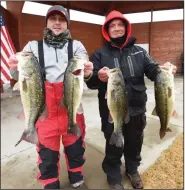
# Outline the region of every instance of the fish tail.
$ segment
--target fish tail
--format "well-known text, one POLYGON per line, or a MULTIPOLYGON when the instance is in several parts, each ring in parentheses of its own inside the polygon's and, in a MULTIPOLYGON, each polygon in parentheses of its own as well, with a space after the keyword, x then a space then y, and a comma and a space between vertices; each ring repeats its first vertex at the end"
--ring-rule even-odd
POLYGON ((164 131, 160 131, 160 139, 162 139, 166 134, 166 132, 171 132, 173 131, 169 128, 168 128, 164 131))
POLYGON ((152 115, 157 116, 158 116, 156 109, 156 107, 155 107, 152 112, 152 115))
POLYGON ((81 136, 81 131, 77 123, 73 125, 70 125, 68 129, 68 133, 76 136, 81 136))
POLYGON ((123 140, 122 136, 122 132, 120 130, 118 133, 114 132, 112 134, 109 142, 111 145, 115 145, 117 147, 122 147, 124 143, 123 140))
POLYGON ((24 141, 34 144, 37 144, 38 140, 37 131, 36 133, 35 127, 33 131, 29 130, 25 130, 22 135, 20 139, 15 145, 15 148, 21 141, 25 140, 24 141))
POLYGON ((161 140, 166 134, 166 131, 160 131, 160 135, 159 133, 160 137, 161 140))

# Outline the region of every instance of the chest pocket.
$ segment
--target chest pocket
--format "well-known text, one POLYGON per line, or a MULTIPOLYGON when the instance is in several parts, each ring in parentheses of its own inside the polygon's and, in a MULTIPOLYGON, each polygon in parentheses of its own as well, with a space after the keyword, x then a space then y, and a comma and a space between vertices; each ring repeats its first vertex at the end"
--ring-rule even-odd
POLYGON ((111 55, 106 54, 103 53, 101 57, 101 68, 105 67, 109 67, 107 68, 111 69, 115 67, 114 59, 111 57, 109 56, 111 55))
POLYGON ((133 77, 140 77, 144 75, 143 60, 144 59, 143 55, 143 51, 137 51, 139 52, 131 53, 127 56, 127 65, 131 79, 133 77))
POLYGON ((144 72, 143 61, 144 57, 143 55, 143 51, 139 51, 134 53, 129 53, 126 58, 126 68, 127 75, 126 79, 128 95, 128 105, 132 107, 139 107, 145 105, 146 101, 147 101, 146 88, 144 82, 144 72))

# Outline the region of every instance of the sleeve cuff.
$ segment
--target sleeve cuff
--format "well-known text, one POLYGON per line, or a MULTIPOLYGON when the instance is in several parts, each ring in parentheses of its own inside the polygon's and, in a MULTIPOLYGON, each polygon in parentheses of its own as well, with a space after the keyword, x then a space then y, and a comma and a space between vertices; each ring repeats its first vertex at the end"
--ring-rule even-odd
POLYGON ((84 78, 84 82, 85 82, 89 81, 92 77, 93 75, 93 71, 88 78, 84 78))

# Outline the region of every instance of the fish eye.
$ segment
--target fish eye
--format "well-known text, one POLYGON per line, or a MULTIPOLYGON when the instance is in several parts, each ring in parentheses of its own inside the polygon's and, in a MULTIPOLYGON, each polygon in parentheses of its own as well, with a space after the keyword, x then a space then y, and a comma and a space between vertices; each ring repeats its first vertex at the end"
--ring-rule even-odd
POLYGON ((110 72, 111 73, 115 73, 117 69, 113 68, 115 69, 111 69, 110 72))

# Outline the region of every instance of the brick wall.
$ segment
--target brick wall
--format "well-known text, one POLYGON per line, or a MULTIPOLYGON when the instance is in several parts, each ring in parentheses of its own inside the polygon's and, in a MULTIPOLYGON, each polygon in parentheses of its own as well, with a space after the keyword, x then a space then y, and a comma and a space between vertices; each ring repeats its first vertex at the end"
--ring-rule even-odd
POLYGON ((132 24, 132 36, 133 36, 137 39, 136 42, 136 43, 140 44, 145 43, 149 43, 149 24, 147 23, 140 23, 136 24, 132 24))
MULTIPOLYGON (((150 54, 157 62, 162 63, 169 61, 177 66, 177 72, 180 73, 182 68, 182 66, 180 60, 180 54, 184 51, 183 46, 183 34, 184 36, 183 23, 185 21, 164 21, 162 22, 153 22, 151 25, 151 33, 150 54)), ((132 35, 137 38, 136 44, 137 43, 149 43, 149 36, 150 24, 148 23, 142 23, 137 24, 132 24, 132 35)))
POLYGON ((152 29, 151 48, 151 54, 153 58, 162 63, 169 61, 177 66, 177 72, 181 72, 181 68, 182 68, 180 60, 180 54, 184 51, 183 48, 183 21, 169 21, 167 22, 156 22, 152 24, 152 29))
POLYGON ((27 14, 22 14, 21 19, 21 27, 19 31, 21 34, 20 45, 21 49, 29 42, 27 41, 38 40, 39 40, 43 38, 43 30, 45 26, 45 22, 44 17, 40 16, 33 15, 27 14))
POLYGON ((81 41, 87 49, 89 55, 90 55, 99 48, 103 45, 103 38, 101 34, 101 26, 99 25, 86 23, 71 21, 71 32, 73 36, 74 39, 77 39, 81 41))

